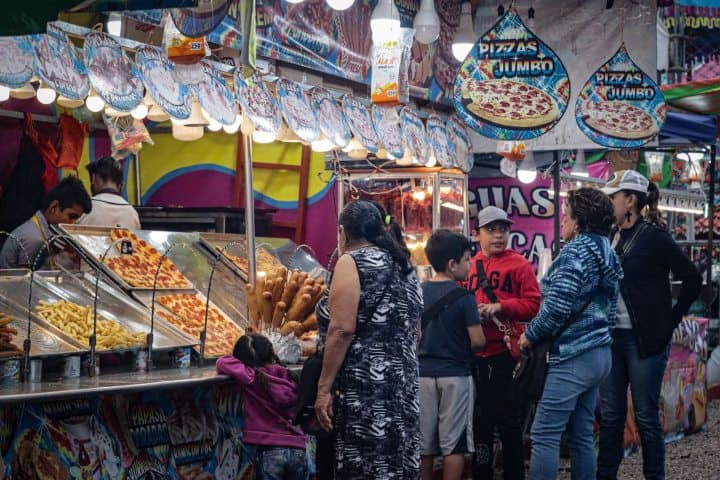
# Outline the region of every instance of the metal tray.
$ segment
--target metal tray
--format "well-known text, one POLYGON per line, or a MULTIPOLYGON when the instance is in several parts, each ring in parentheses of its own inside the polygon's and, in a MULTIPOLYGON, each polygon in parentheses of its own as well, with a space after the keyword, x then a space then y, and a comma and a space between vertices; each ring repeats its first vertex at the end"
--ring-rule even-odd
POLYGON ((247 256, 247 248, 245 235, 219 233, 199 232, 199 243, 206 251, 210 255, 215 258, 219 255, 225 265, 227 265, 233 272, 239 276, 246 282, 248 281, 248 273, 238 266, 229 258, 224 254, 219 251, 227 245, 234 242, 238 244, 228 247, 228 253, 247 256))
MULTIPOLYGON (((159 303, 157 297, 162 295, 185 294, 189 292, 178 289, 174 291, 170 291, 156 292, 155 305, 155 322, 162 320, 158 317, 157 312, 162 311, 170 314, 175 315, 172 311, 159 303)), ((142 291, 135 291, 131 293, 135 298, 148 308, 151 308, 152 300, 152 292, 142 291)), ((218 310, 225 319, 227 321, 236 325, 244 332, 245 328, 235 321, 225 312, 220 308, 211 300, 209 304, 212 307, 218 310)), ((207 302, 207 297, 203 294, 199 292, 194 292, 203 302, 207 302)), ((219 358, 219 356, 210 356, 206 353, 205 358, 219 358)), ((199 352, 199 347, 194 348, 199 352)), ((198 333, 198 342, 199 344, 199 331, 198 333)), ((225 354, 230 354, 233 352, 228 352, 225 354)))
MULTIPOLYGON (((56 227, 61 233, 71 238, 74 247, 84 260, 96 269, 101 268, 105 274, 127 291, 143 290, 152 291, 152 288, 132 286, 123 278, 105 264, 101 263, 100 260, 112 243, 111 236, 111 232, 118 228, 110 227, 100 227, 65 224, 61 224, 56 227)), ((105 258, 112 258, 120 255, 116 249, 111 249, 105 258)), ((192 290, 193 286, 191 281, 185 276, 188 286, 185 290, 192 290)), ((177 290, 177 287, 171 289, 159 287, 155 290, 161 291, 168 290, 177 290)), ((141 232, 138 232, 130 230, 142 239, 141 232)))
MULTIPOLYGON (((5 270, 0 272, 0 311, 15 317, 9 325, 18 330, 18 334, 14 338, 12 343, 22 349, 27 332, 29 315, 27 309, 29 281, 29 270, 5 270)), ((34 358, 42 358, 73 355, 90 351, 87 347, 81 344, 60 330, 34 315, 30 315, 31 323, 30 339, 31 341, 30 356, 34 358)))
MULTIPOLYGON (((85 273, 80 277, 64 272, 51 271, 53 272, 39 272, 35 275, 33 291, 33 307, 41 300, 49 301, 64 300, 73 302, 80 305, 92 305, 94 297, 95 279, 91 274, 85 273)), ((101 280, 98 291, 98 315, 117 323, 134 333, 150 333, 150 312, 132 299, 107 283, 101 280)), ((154 326, 153 345, 154 350, 170 350, 181 347, 193 346, 197 344, 196 340, 163 321, 156 318, 154 326)), ((128 350, 137 350, 145 347, 138 346, 128 350)), ((110 351, 118 351, 127 349, 113 349, 110 351)))

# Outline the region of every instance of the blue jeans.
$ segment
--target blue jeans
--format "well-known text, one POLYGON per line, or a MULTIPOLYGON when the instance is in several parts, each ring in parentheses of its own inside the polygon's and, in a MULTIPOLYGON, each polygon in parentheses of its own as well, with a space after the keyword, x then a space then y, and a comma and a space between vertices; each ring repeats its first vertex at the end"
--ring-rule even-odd
POLYGON ((561 437, 567 426, 568 439, 571 455, 571 479, 576 480, 595 480, 596 470, 595 446, 593 429, 594 415, 599 386, 611 370, 611 358, 610 345, 593 349, 549 367, 543 394, 538 405, 531 432, 532 444, 532 452, 529 478, 533 480, 556 480, 558 471, 561 437))
POLYGON ((258 447, 256 455, 256 480, 305 480, 307 473, 307 468, 306 453, 305 449, 285 447, 258 447))
POLYGON ((639 357, 636 342, 631 330, 616 329, 613 336, 612 356, 613 366, 611 373, 601 387, 602 413, 600 433, 600 451, 598 459, 598 479, 616 479, 619 466, 624 456, 624 434, 627 412, 627 391, 629 383, 642 448, 644 477, 648 480, 665 480, 665 459, 664 440, 659 411, 659 396, 669 354, 669 348, 657 355, 643 359, 639 357))

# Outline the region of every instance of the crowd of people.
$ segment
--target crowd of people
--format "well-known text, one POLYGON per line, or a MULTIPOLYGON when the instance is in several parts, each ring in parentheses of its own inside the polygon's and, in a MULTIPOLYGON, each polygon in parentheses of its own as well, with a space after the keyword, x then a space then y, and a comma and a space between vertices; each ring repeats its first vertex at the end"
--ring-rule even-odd
MULTIPOLYGON (((442 457, 443 479, 462 479, 467 459, 471 454, 473 479, 494 479, 496 430, 502 445, 502 475, 505 480, 557 478, 562 438, 569 447, 573 480, 616 479, 624 450, 623 435, 630 389, 642 446, 645 479, 665 479, 664 447, 659 408, 659 395, 673 331, 700 292, 701 275, 668 234, 658 212, 658 188, 636 171, 618 171, 603 189, 581 188, 569 193, 563 207, 562 236, 566 244, 539 283, 530 262, 507 247, 512 224, 505 211, 491 206, 478 213, 476 242, 445 229, 434 232, 424 249, 435 273, 430 280, 420 285, 394 220, 377 203, 359 200, 348 204, 340 215, 338 233, 340 255, 327 294, 316 307, 319 326, 318 372, 315 376, 303 374, 303 381, 312 383, 316 420, 324 433, 318 440, 318 479, 432 479, 435 458, 442 457), (520 357, 542 342, 550 342, 544 387, 534 410, 517 385, 513 374, 520 357), (524 442, 525 421, 533 410, 529 474, 525 466, 524 442), (593 426, 598 395, 601 400, 600 444, 596 455, 593 426), (679 300, 672 304, 669 274, 682 284, 679 300)), ((261 479, 304 479, 307 471, 299 466, 302 431, 292 423, 300 386, 271 353, 261 354, 257 344, 261 335, 251 334, 240 339, 234 355, 218 362, 218 371, 234 376, 262 406, 266 422, 250 421, 245 428, 263 427, 264 434, 249 431, 246 440, 261 451, 255 466, 261 479)))

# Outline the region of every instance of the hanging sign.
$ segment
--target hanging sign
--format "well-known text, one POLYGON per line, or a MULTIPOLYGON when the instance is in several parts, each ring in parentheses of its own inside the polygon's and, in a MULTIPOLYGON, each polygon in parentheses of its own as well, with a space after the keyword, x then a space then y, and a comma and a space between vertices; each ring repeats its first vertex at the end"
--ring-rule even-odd
POLYGON ((119 44, 109 34, 95 31, 87 35, 84 42, 83 51, 85 64, 92 86, 105 103, 118 111, 129 112, 139 105, 143 99, 143 87, 135 65, 127 56, 119 44))
POLYGON ((311 108, 309 103, 302 89, 301 85, 296 82, 285 79, 279 79, 277 86, 278 97, 281 111, 289 128, 302 140, 307 143, 313 142, 319 138, 320 132, 316 114, 311 108))
POLYGON ((424 124, 414 111, 407 107, 404 107, 401 113, 401 120, 404 142, 412 157, 414 162, 427 166, 430 158, 428 151, 428 142, 424 124))
POLYGON ((580 93, 576 104, 575 115, 577 123, 582 132, 594 142, 606 147, 617 148, 635 148, 648 142, 658 133, 665 120, 666 110, 663 94, 653 80, 640 69, 631 59, 623 42, 613 57, 592 74, 580 93))
POLYGON ((38 35, 33 37, 33 51, 38 75, 43 82, 58 93, 71 100, 84 100, 89 90, 89 84, 84 65, 77 53, 64 34, 52 33, 38 35))
POLYGON ((260 77, 253 75, 247 78, 243 78, 238 68, 235 73, 235 90, 237 99, 242 108, 243 114, 246 114, 255 128, 262 131, 275 133, 280 129, 282 120, 278 104, 276 100, 260 77))
POLYGON ((143 84, 157 104, 169 115, 179 120, 183 120, 189 118, 191 114, 192 100, 189 87, 176 81, 173 73, 175 68, 173 63, 166 59, 162 51, 156 47, 145 46, 137 50, 135 58, 143 84))
POLYGON ((448 119, 446 128, 451 158, 455 167, 460 169, 465 173, 470 173, 474 164, 474 156, 472 150, 472 144, 465 126, 459 118, 455 115, 451 115, 448 119))
POLYGON ((515 8, 511 7, 503 17, 479 39, 462 65, 455 81, 454 102, 457 112, 466 124, 481 135, 495 139, 530 139, 540 136, 555 126, 566 110, 570 96, 570 84, 567 72, 559 57, 524 25, 515 8))
POLYGON ((0 37, 0 51, 4 52, 0 57, 0 85, 10 88, 20 88, 32 79, 33 71, 33 49, 28 37, 22 36, 15 36, 13 37, 0 37))
POLYGON ((371 119, 366 107, 355 97, 349 93, 343 96, 342 104, 350 129, 353 134, 368 152, 373 153, 377 153, 378 149, 378 141, 377 134, 373 127, 371 119))
POLYGON ((191 86, 193 93, 204 110, 213 119, 224 125, 230 125, 234 123, 238 114, 238 109, 233 92, 223 77, 213 66, 203 60, 201 63, 203 70, 204 80, 197 84, 191 86))
POLYGON ((448 139, 446 132, 446 124, 439 115, 432 113, 428 117, 426 126, 431 150, 438 164, 444 168, 452 168, 453 166, 448 139))
POLYGON ((348 128, 344 113, 332 95, 325 89, 317 87, 312 90, 311 99, 312 109, 316 113, 320 130, 325 137, 339 147, 344 148, 350 141, 352 136, 348 128))
POLYGON ((375 130, 386 151, 396 159, 402 158, 404 154, 404 150, 400 124, 400 118, 395 107, 372 105, 372 117, 375 130))

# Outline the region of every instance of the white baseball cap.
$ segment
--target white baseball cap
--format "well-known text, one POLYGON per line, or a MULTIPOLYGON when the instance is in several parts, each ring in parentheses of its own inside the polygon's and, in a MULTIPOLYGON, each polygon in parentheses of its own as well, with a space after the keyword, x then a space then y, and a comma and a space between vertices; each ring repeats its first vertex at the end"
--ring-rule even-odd
POLYGON ((612 178, 607 182, 604 188, 600 190, 607 195, 613 195, 619 191, 626 190, 642 193, 648 193, 649 180, 644 176, 633 170, 622 170, 614 173, 612 178))
POLYGON ((508 218, 507 213, 503 210, 497 207, 493 206, 488 206, 480 211, 477 216, 477 228, 480 228, 494 222, 502 222, 508 224, 513 224, 514 222, 508 218))

